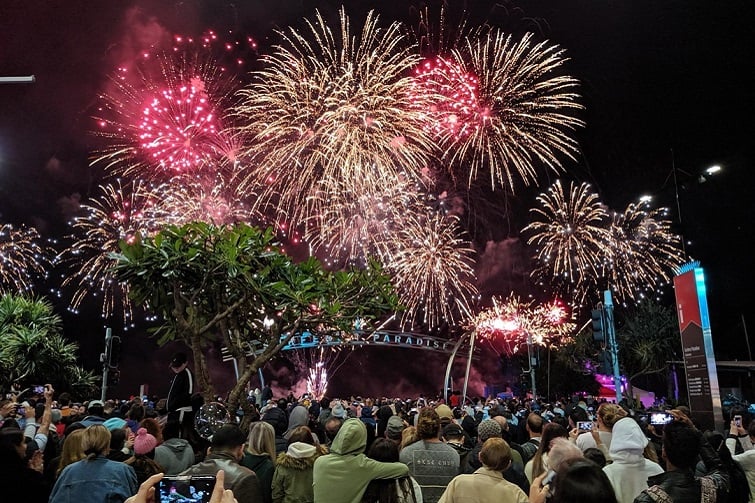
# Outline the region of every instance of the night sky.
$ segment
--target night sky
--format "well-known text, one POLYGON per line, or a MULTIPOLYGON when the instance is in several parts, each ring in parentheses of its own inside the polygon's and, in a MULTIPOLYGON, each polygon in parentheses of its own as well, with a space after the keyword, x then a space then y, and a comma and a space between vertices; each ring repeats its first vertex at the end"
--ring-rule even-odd
MULTIPOLYGON (((577 162, 566 162, 564 179, 591 182, 610 208, 620 209, 643 194, 653 194, 678 217, 671 166, 677 169, 681 231, 688 244, 686 251, 706 269, 714 343, 719 359, 747 359, 742 319, 752 330, 753 240, 753 117, 755 113, 755 35, 751 25, 755 9, 751 0, 703 1, 530 0, 517 2, 469 1, 448 2, 456 13, 465 5, 472 24, 484 20, 515 34, 530 31, 568 50, 568 72, 580 81, 586 127, 578 132, 581 154, 577 162), (712 164, 721 164, 724 172, 700 184, 697 175, 712 164)), ((37 2, 5 0, 0 5, 0 76, 36 75, 36 83, 29 85, 0 85, 0 221, 34 226, 47 238, 66 234, 66 222, 99 184, 98 174, 89 169, 88 155, 96 145, 91 116, 97 98, 115 64, 153 40, 176 33, 200 33, 208 28, 249 33, 258 40, 261 54, 274 38, 273 29, 299 23, 303 17, 311 17, 317 7, 332 15, 341 2, 291 0, 230 2, 197 0, 180 2, 148 1, 91 2, 37 2)), ((527 270, 527 258, 515 224, 496 229, 480 253, 480 286, 485 295, 504 294, 523 285, 527 270)), ((139 380, 128 375, 130 364, 143 365, 144 354, 152 363, 152 388, 160 393, 170 379, 166 366, 171 347, 158 350, 152 341, 139 336, 137 330, 129 335, 123 374, 130 391, 139 380)), ((79 316, 65 315, 65 332, 81 343, 84 366, 95 368, 104 330, 97 306, 85 306, 79 316)), ((345 3, 353 21, 362 20, 368 9, 375 7, 384 21, 416 19, 417 9, 440 2, 378 2, 350 1, 345 3)), ((439 359, 415 352, 401 356, 417 371, 386 379, 394 389, 410 392, 410 384, 431 373, 426 386, 434 389, 441 380, 439 359)), ((371 377, 390 356, 376 350, 371 355, 350 355, 364 365, 344 365, 343 381, 371 377)), ((520 212, 531 207, 536 190, 523 191, 516 202, 520 212)), ((218 363, 218 381, 227 382, 227 374, 218 363)), ((337 388, 352 392, 347 382, 333 383, 337 388)), ((542 189, 556 179, 540 179, 542 189)))

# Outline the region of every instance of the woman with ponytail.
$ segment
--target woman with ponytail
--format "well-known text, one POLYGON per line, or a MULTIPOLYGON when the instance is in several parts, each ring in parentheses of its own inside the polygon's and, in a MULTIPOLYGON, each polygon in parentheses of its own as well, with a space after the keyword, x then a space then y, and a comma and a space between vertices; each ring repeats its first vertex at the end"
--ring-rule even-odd
POLYGON ((133 468, 123 463, 110 460, 106 457, 110 447, 110 433, 103 425, 94 425, 83 430, 82 447, 86 457, 65 467, 61 473, 53 488, 49 503, 67 503, 73 501, 80 503, 122 502, 137 492, 137 479, 133 468))

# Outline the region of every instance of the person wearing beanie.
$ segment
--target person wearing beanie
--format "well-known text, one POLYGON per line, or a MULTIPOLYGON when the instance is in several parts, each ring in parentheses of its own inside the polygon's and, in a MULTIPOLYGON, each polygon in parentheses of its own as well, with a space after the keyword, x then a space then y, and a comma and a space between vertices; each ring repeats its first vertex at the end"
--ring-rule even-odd
POLYGON ((384 437, 394 442, 399 446, 402 440, 402 436, 403 432, 406 427, 406 424, 403 419, 399 416, 394 415, 388 419, 387 424, 385 431, 384 437))
MULTIPOLYGON (((480 453, 484 444, 488 439, 495 438, 502 438, 502 430, 500 425, 495 419, 486 419, 479 424, 477 430, 477 443, 474 448, 470 451, 466 457, 466 464, 463 468, 463 473, 471 474, 483 467, 482 461, 480 459, 480 453)), ((502 472, 503 478, 507 481, 513 483, 528 494, 530 485, 524 472, 523 468, 510 463, 502 472)))
POLYGON ((145 428, 139 428, 133 442, 134 458, 131 465, 136 473, 138 483, 141 484, 153 475, 164 472, 163 468, 154 461, 155 449, 157 445, 157 441, 155 437, 149 433, 145 428))
POLYGON ((449 482, 460 473, 460 457, 458 452, 453 448, 440 440, 441 428, 441 422, 437 412, 431 407, 426 407, 421 409, 418 415, 416 429, 418 440, 406 446, 400 450, 400 461, 406 464, 409 468, 410 475, 418 482, 422 490, 422 498, 425 503, 433 503, 437 502, 449 482))
POLYGON ((285 452, 278 455, 272 482, 272 503, 310 503, 314 501, 313 484, 313 469, 314 463, 319 454, 315 446, 304 442, 297 441, 290 444, 285 452))
POLYGON ((110 431, 118 429, 122 429, 128 424, 125 420, 117 417, 113 417, 108 419, 101 424, 105 427, 110 431))

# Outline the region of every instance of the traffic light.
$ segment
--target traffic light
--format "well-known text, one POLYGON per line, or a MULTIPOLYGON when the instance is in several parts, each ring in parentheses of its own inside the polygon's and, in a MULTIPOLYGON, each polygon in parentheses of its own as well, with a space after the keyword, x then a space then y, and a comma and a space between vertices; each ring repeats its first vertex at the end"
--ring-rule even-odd
POLYGON ((608 351, 602 351, 600 355, 600 359, 598 371, 601 374, 605 375, 609 375, 613 374, 613 369, 611 356, 608 351))
POLYGON ((106 352, 106 360, 108 365, 112 368, 114 368, 118 366, 121 354, 121 338, 118 336, 113 336, 108 339, 107 343, 106 352))
POLYGON ((107 385, 110 386, 114 386, 118 384, 120 379, 120 371, 116 369, 115 370, 111 370, 108 374, 108 380, 107 385))
POLYGON ((605 342, 604 323, 604 313, 602 308, 597 309, 593 309, 591 312, 592 321, 593 337, 594 341, 599 342, 605 342))

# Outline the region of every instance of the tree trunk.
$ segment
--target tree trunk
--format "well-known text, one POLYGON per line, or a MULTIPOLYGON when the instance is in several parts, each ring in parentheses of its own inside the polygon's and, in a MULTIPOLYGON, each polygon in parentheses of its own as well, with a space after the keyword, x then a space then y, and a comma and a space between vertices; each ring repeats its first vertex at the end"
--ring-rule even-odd
POLYGON ((209 373, 206 359, 201 346, 201 339, 198 333, 193 333, 190 340, 194 361, 195 374, 199 390, 206 402, 214 400, 216 393, 209 373))

